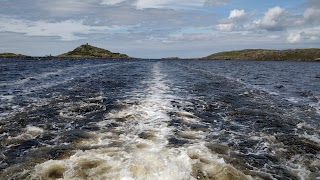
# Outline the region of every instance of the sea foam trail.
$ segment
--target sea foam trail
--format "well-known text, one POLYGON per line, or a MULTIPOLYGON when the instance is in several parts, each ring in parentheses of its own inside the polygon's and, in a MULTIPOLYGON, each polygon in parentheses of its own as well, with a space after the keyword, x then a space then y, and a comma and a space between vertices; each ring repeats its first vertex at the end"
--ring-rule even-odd
POLYGON ((174 112, 183 116, 185 121, 198 121, 194 115, 176 108, 171 105, 171 101, 180 98, 173 95, 165 74, 161 73, 161 63, 157 63, 153 66, 151 79, 145 82, 147 88, 143 90, 138 90, 134 92, 135 96, 121 103, 123 108, 109 112, 105 116, 106 119, 96 124, 103 130, 96 132, 92 132, 94 138, 81 142, 79 146, 86 146, 88 150, 83 151, 79 150, 69 158, 61 160, 50 160, 36 166, 30 178, 35 179, 59 178, 66 179, 156 179, 166 180, 181 179, 251 179, 251 177, 245 175, 231 166, 225 163, 224 160, 211 153, 209 149, 204 145, 203 136, 200 135, 205 132, 193 131, 187 131, 179 133, 185 136, 192 136, 200 141, 196 143, 183 145, 178 147, 169 145, 168 137, 174 136, 174 127, 168 126, 170 119, 169 112, 174 112))

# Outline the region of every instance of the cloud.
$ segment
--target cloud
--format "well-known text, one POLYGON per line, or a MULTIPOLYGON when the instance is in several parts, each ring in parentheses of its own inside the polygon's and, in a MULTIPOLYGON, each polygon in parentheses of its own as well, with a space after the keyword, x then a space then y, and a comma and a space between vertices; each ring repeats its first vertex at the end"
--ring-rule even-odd
POLYGON ((223 21, 216 25, 216 29, 220 30, 221 31, 228 31, 239 30, 243 29, 245 21, 247 20, 250 15, 242 9, 235 9, 230 11, 229 16, 227 20, 223 21))
POLYGON ((79 14, 89 12, 93 9, 100 10, 104 8, 104 6, 119 6, 121 5, 130 6, 140 10, 153 8, 154 9, 189 9, 200 8, 204 6, 220 6, 229 4, 232 0, 89 0, 57 0, 53 1, 41 0, 34 0, 36 6, 50 14, 58 16, 62 16, 79 14))
POLYGON ((287 41, 290 43, 297 43, 303 41, 319 41, 320 37, 320 26, 318 27, 311 28, 307 28, 300 30, 295 30, 289 33, 288 38, 287 36, 287 41))
MULTIPOLYGON (((38 42, 41 42, 48 45, 34 51, 44 52, 58 45, 55 52, 60 53, 67 47, 73 47, 80 43, 86 42, 99 45, 103 47, 117 47, 118 52, 127 51, 138 57, 145 56, 146 49, 159 54, 154 56, 166 56, 165 53, 181 50, 181 54, 186 55, 191 53, 186 51, 196 48, 198 52, 211 51, 213 46, 221 48, 221 50, 233 48, 238 49, 246 45, 255 44, 251 47, 264 47, 268 44, 272 47, 286 48, 290 47, 319 46, 320 38, 319 32, 320 18, 319 0, 302 0, 305 2, 299 4, 295 1, 289 5, 281 1, 240 2, 232 0, 56 0, 52 1, 44 0, 32 0, 28 2, 24 0, 3 0, 0 9, 0 42, 7 45, 11 43, 13 47, 25 48, 28 54, 31 46, 43 47, 38 42), (227 6, 217 8, 211 6, 227 6), (287 9, 283 7, 292 7, 287 9)), ((153 56, 151 52, 148 56, 153 56)))
POLYGON ((55 36, 59 38, 64 41, 70 41, 82 39, 86 39, 87 38, 81 35, 99 33, 105 34, 126 32, 131 27, 110 26, 112 27, 106 26, 93 26, 85 25, 80 19, 79 21, 73 20, 67 20, 59 22, 35 21, 24 20, 0 17, 0 32, 9 32, 26 34, 28 36, 55 36))
POLYGON ((314 42, 319 41, 320 37, 320 10, 313 7, 309 7, 305 9, 304 13, 296 15, 294 15, 285 9, 278 6, 268 9, 264 14, 262 18, 250 22, 249 19, 255 15, 255 12, 249 13, 242 9, 234 9, 230 11, 228 18, 221 21, 214 26, 216 30, 230 34, 235 33, 243 33, 247 36, 252 36, 263 33, 267 35, 270 40, 281 40, 284 42, 288 42, 293 44, 298 43, 306 42, 310 43, 314 42), (278 32, 282 34, 276 33, 278 32))
POLYGON ((237 9, 232 10, 230 11, 230 15, 229 15, 228 19, 237 20, 245 18, 247 15, 247 14, 243 9, 239 10, 237 9))
POLYGON ((311 7, 313 8, 307 8, 303 15, 304 18, 307 23, 309 23, 317 25, 318 24, 319 26, 320 22, 320 10, 319 8, 315 8, 311 7))
POLYGON ((205 2, 205 6, 224 6, 229 4, 233 1, 231 0, 208 0, 205 2))
POLYGON ((190 8, 201 7, 205 4, 206 0, 137 0, 137 2, 135 4, 136 8, 140 9, 153 8, 161 8, 178 9, 186 9, 190 8))
POLYGON ((302 15, 294 15, 282 8, 278 6, 275 7, 271 8, 267 11, 262 19, 257 20, 253 21, 252 26, 256 28, 264 29, 270 31, 280 31, 289 29, 294 28, 309 27, 313 26, 320 25, 320 11, 319 9, 311 8, 307 8, 302 15))
POLYGON ((275 30, 275 31, 284 29, 286 23, 284 22, 286 18, 286 14, 284 9, 278 6, 275 7, 270 9, 265 13, 265 14, 263 18, 259 21, 256 22, 262 27, 268 30, 275 30))
POLYGON ((159 8, 178 9, 184 9, 197 8, 205 6, 221 6, 228 5, 233 0, 137 0, 135 4, 133 5, 135 5, 137 9, 155 8, 159 8))
POLYGON ((264 14, 263 18, 253 21, 251 27, 255 30, 257 29, 271 31, 269 32, 278 31, 288 31, 287 36, 287 41, 290 43, 295 43, 318 40, 320 36, 320 18, 319 20, 320 14, 320 10, 313 7, 309 7, 305 9, 304 13, 299 15, 294 15, 287 11, 283 8, 278 6, 271 8, 264 14))
POLYGON ((232 23, 227 23, 225 24, 220 24, 216 25, 216 28, 221 31, 232 31, 233 30, 235 25, 232 23))
POLYGON ((288 42, 293 43, 299 42, 301 39, 301 33, 300 32, 298 33, 290 33, 288 37, 287 38, 288 42))
POLYGON ((35 0, 35 6, 37 6, 42 10, 52 15, 57 16, 75 15, 80 14, 87 11, 89 9, 95 7, 96 7, 102 2, 99 0, 89 0, 91 1, 85 0, 56 0, 52 1, 42 0, 35 0))
POLYGON ((104 5, 116 5, 125 1, 127 0, 102 0, 101 4, 104 5))

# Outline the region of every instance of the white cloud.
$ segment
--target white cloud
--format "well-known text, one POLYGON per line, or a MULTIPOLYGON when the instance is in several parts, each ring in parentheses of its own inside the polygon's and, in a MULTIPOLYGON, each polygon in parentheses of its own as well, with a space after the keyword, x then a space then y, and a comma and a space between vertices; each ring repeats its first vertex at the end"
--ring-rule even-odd
POLYGON ((103 5, 112 6, 118 5, 121 3, 127 2, 126 5, 131 5, 140 10, 143 9, 153 8, 162 9, 186 9, 197 8, 205 6, 220 6, 229 4, 233 0, 89 0, 56 0, 52 1, 42 0, 34 0, 36 5, 41 9, 46 10, 48 13, 53 14, 60 16, 77 14, 85 12, 91 8, 99 8, 99 5, 103 5))
POLYGON ((247 16, 247 13, 242 9, 243 10, 233 9, 235 10, 231 10, 230 13, 229 17, 227 18, 232 19, 241 19, 247 16))
POLYGON ((274 31, 281 31, 285 30, 289 32, 287 36, 287 42, 291 43, 314 42, 320 40, 320 10, 312 7, 306 9, 303 14, 297 15, 293 15, 284 9, 280 7, 276 6, 277 7, 272 8, 267 11, 262 19, 256 20, 252 22, 252 29, 256 30, 257 29, 263 29, 271 32, 274 31))
POLYGON ((232 1, 230 0, 207 0, 205 4, 207 6, 223 6, 227 5, 232 1))
POLYGON ((235 10, 231 10, 228 19, 224 22, 222 22, 216 25, 216 29, 220 30, 221 31, 230 31, 237 30, 241 29, 244 25, 243 23, 246 21, 249 16, 249 14, 244 11, 246 10, 240 9, 233 9, 235 10))
POLYGON ((50 14, 57 16, 61 16, 79 14, 85 12, 91 7, 95 6, 100 3, 100 0, 89 0, 91 1, 85 0, 54 0, 50 1, 44 0, 35 0, 36 3, 34 4, 37 6, 41 9, 45 11, 50 14))
POLYGON ((303 14, 305 15, 294 15, 282 8, 278 6, 271 8, 267 11, 262 19, 256 20, 252 22, 252 26, 253 28, 257 28, 264 29, 270 31, 280 31, 288 29, 293 28, 304 26, 309 26, 310 24, 311 19, 315 19, 314 16, 316 11, 312 10, 305 10, 307 11, 303 14), (306 19, 310 17, 310 20, 306 19))
POLYGON ((303 41, 319 41, 320 37, 320 25, 319 27, 307 28, 300 30, 295 30, 289 33, 288 37, 287 38, 288 42, 293 43, 295 43, 303 41))
POLYGON ((301 33, 299 32, 297 33, 290 33, 288 37, 287 38, 288 42, 293 43, 299 42, 301 39, 301 33))
POLYGON ((275 7, 270 9, 266 12, 264 16, 260 22, 260 25, 265 28, 267 29, 274 30, 282 29, 283 23, 282 25, 281 19, 285 11, 284 9, 278 6, 275 7))
POLYGON ((138 9, 155 8, 166 8, 179 9, 188 8, 201 7, 205 4, 206 0, 137 0, 136 4, 135 4, 138 9))
POLYGON ((61 40, 68 41, 83 39, 86 38, 79 34, 84 34, 101 33, 106 34, 111 33, 115 33, 123 31, 126 31, 126 27, 112 26, 113 27, 103 26, 89 26, 84 24, 83 21, 67 20, 59 22, 34 21, 26 20, 22 20, 0 17, 0 32, 9 32, 26 34, 28 36, 55 36, 60 37, 61 40))
POLYGON ((225 24, 220 24, 216 25, 216 28, 221 31, 232 31, 234 27, 234 24, 232 23, 227 23, 225 24))
POLYGON ((75 14, 81 12, 83 12, 91 7, 97 7, 97 5, 103 5, 114 6, 127 1, 130 5, 130 3, 138 9, 157 8, 162 9, 160 8, 173 9, 180 9, 193 8, 205 6, 220 6, 229 4, 232 0, 89 0, 57 0, 53 1, 39 0, 35 0, 38 6, 46 10, 50 13, 60 13, 61 15, 70 14, 75 14))
POLYGON ((115 5, 123 2, 127 0, 102 0, 101 4, 104 5, 115 5))

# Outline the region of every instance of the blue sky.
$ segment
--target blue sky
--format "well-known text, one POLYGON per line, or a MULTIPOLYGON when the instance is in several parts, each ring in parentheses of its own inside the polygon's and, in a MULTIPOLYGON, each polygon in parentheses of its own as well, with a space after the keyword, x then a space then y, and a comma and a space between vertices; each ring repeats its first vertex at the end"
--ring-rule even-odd
POLYGON ((281 1, 271 0, 146 0, 57 0, 53 1, 45 0, 0 0, 0 52, 12 52, 38 56, 49 55, 57 55, 69 51, 82 44, 87 43, 116 52, 125 53, 133 57, 150 58, 173 57, 203 57, 215 52, 238 49, 253 48, 285 49, 292 48, 320 48, 320 0, 285 0, 281 1))

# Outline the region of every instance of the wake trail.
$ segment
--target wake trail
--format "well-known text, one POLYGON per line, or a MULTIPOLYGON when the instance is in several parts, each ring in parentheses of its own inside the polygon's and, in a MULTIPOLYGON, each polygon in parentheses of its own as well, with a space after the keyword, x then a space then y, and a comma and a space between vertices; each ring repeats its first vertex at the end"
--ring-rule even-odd
POLYGON ((62 160, 50 160, 37 165, 31 174, 31 179, 48 178, 79 179, 93 178, 100 179, 165 179, 221 179, 225 178, 248 179, 252 178, 245 175, 231 166, 225 163, 223 159, 212 153, 205 145, 204 136, 201 136, 204 132, 188 130, 180 133, 197 140, 192 143, 183 145, 175 146, 170 144, 168 139, 175 135, 176 128, 167 124, 172 120, 169 114, 174 113, 179 118, 186 122, 196 122, 200 120, 192 114, 175 107, 170 103, 175 100, 183 100, 179 97, 174 95, 167 76, 161 72, 161 63, 155 63, 152 69, 152 74, 149 79, 143 82, 147 87, 144 89, 137 89, 134 93, 136 96, 118 103, 121 108, 112 110, 104 115, 104 119, 96 124, 102 130, 90 133, 94 136, 89 140, 85 140, 79 143, 79 147, 86 146, 89 150, 77 150, 74 155, 62 160))

